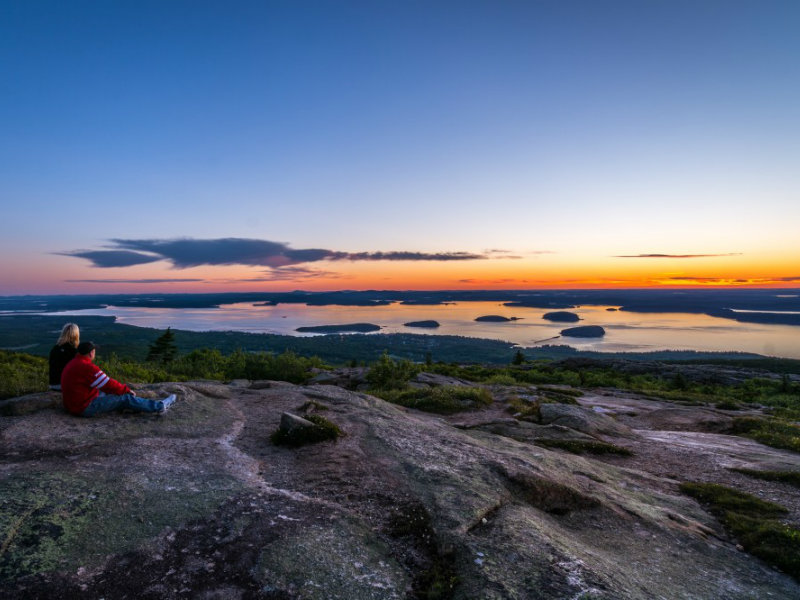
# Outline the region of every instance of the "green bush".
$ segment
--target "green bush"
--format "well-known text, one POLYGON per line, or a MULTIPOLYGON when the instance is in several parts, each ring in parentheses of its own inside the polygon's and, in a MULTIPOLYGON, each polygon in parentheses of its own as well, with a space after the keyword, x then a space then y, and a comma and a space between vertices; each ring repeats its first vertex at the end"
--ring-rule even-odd
POLYGON ((775 418, 740 417, 733 420, 731 433, 752 439, 758 442, 772 447, 800 452, 800 426, 787 421, 775 418))
POLYGON ((419 368, 408 360, 402 360, 396 361, 389 357, 388 353, 384 352, 378 360, 372 364, 367 374, 367 381, 372 389, 377 390, 392 390, 405 388, 412 377, 418 373, 419 368))
POLYGON ((728 398, 716 403, 715 408, 722 410, 740 410, 741 406, 738 402, 732 399, 728 398))
POLYGON ((4 351, 0 350, 0 400, 30 393, 45 391, 48 387, 48 363, 46 359, 22 353, 4 351))

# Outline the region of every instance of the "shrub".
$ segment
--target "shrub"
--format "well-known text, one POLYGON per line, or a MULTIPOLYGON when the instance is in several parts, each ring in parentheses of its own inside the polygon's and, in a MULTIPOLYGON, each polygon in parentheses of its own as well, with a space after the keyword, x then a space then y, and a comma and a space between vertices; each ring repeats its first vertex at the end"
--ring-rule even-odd
POLYGON ((800 426, 775 418, 768 419, 755 417, 741 417, 734 419, 731 433, 752 439, 760 443, 777 448, 792 450, 800 453, 800 426))
POLYGON ((483 382, 487 384, 498 385, 504 385, 508 386, 517 385, 517 382, 515 378, 509 375, 505 374, 497 374, 490 377, 483 382))
POLYGON ((401 389, 406 387, 409 381, 418 371, 417 366, 407 360, 396 361, 389 357, 388 353, 384 352, 378 360, 372 364, 366 378, 372 389, 379 390, 386 390, 401 389))
POLYGON ((508 399, 508 410, 513 414, 515 418, 522 420, 532 420, 538 422, 541 420, 540 411, 540 403, 538 400, 530 401, 524 399, 517 396, 513 396, 508 399))
POLYGON ((318 442, 331 440, 335 441, 344 434, 339 427, 327 419, 319 415, 305 415, 303 418, 313 423, 316 426, 295 429, 290 432, 280 428, 270 436, 270 440, 277 445, 283 445, 291 447, 297 447, 318 442))
POLYGON ((728 398, 714 404, 716 408, 722 410, 740 410, 741 406, 738 402, 732 399, 728 398))
POLYGON ((46 390, 48 386, 48 363, 46 359, 25 354, 0 350, 0 399, 8 398, 46 390))

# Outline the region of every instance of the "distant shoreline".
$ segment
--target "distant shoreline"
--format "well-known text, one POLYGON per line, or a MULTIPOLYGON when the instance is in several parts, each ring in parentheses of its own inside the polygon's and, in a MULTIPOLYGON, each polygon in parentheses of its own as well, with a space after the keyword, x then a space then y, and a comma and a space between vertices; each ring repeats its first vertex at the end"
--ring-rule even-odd
POLYGON ((702 289, 682 290, 666 289, 578 290, 514 290, 372 291, 294 292, 282 293, 260 292, 146 294, 46 295, 0 296, 0 314, 46 313, 105 308, 109 306, 149 308, 218 308, 223 305, 248 302, 260 306, 276 306, 280 304, 305 304, 309 306, 351 306, 355 307, 386 306, 396 303, 407 306, 437 306, 467 302, 497 302, 509 307, 553 309, 576 309, 583 305, 619 307, 620 311, 639 313, 672 313, 701 314, 740 322, 800 326, 800 289, 733 288, 729 289, 702 289))

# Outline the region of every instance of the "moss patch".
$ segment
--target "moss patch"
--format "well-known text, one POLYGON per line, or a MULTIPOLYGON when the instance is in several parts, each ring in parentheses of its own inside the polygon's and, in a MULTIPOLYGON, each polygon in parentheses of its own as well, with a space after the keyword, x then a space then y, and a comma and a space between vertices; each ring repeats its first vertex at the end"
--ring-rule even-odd
POLYGON ((800 581, 800 530, 782 524, 778 519, 788 513, 787 509, 779 505, 762 500, 754 496, 717 484, 687 482, 680 485, 681 491, 697 499, 737 538, 746 551, 779 568, 800 581))
POLYGON ((168 525, 174 527, 205 514, 216 506, 228 492, 239 484, 227 477, 204 475, 191 482, 190 489, 178 488, 174 478, 167 473, 161 477, 145 481, 137 480, 137 475, 100 475, 96 473, 87 476, 64 473, 28 472, 8 477, 0 483, 0 580, 13 580, 21 576, 57 570, 68 570, 99 563, 108 554, 133 550, 146 540, 154 537, 168 525))
POLYGON ((541 439, 535 441, 535 444, 549 448, 556 448, 566 450, 575 454, 614 454, 624 456, 632 456, 633 452, 626 448, 605 442, 597 441, 573 440, 541 439))
POLYGON ((378 396, 390 402, 423 411, 440 414, 451 414, 464 411, 476 410, 492 404, 492 396, 487 389, 461 386, 442 386, 437 388, 425 389, 396 390, 373 392, 378 396))
POLYGON ((327 419, 319 415, 311 415, 302 417, 314 424, 314 427, 302 427, 289 431, 280 428, 273 433, 270 438, 274 444, 292 447, 297 447, 313 443, 332 440, 335 441, 344 434, 339 427, 327 419))

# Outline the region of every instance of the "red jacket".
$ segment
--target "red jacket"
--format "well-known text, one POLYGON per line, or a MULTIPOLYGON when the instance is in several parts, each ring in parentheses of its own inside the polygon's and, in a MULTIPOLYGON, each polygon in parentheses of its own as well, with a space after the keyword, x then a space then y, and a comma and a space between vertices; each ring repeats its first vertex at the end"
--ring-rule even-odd
POLYGON ((65 409, 72 414, 80 415, 98 395, 100 391, 108 394, 119 395, 131 392, 129 387, 110 378, 87 356, 77 355, 65 367, 61 377, 62 394, 65 409))

